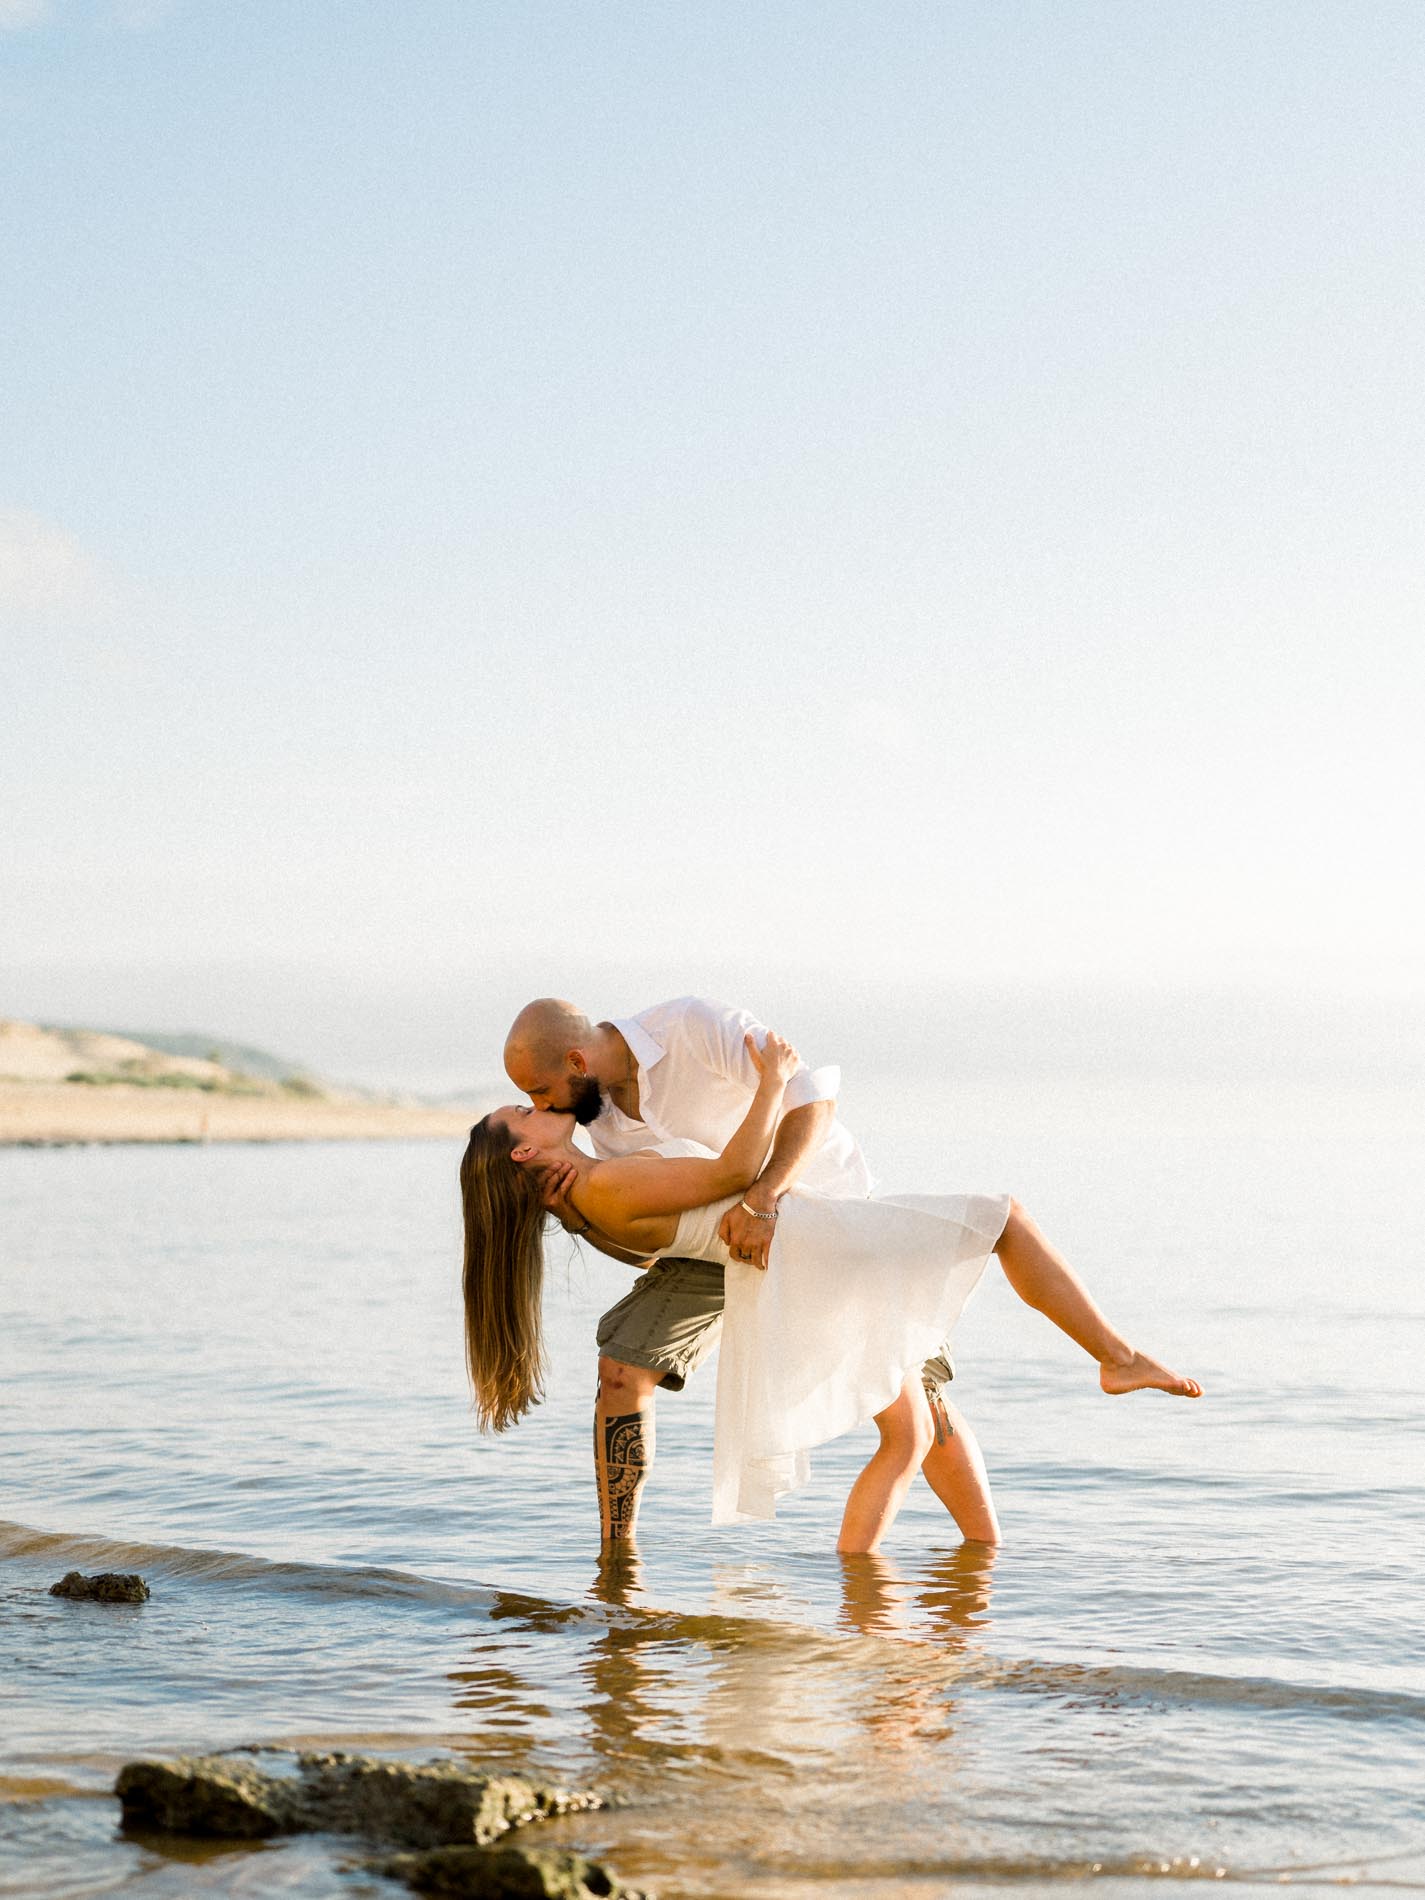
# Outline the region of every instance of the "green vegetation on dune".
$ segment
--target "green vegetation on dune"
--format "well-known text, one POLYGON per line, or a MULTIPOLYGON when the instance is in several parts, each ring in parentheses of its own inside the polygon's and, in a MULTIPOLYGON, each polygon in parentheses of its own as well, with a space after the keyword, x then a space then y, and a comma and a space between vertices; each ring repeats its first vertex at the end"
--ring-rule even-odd
POLYGON ((229 1071, 226 1078, 195 1078, 178 1073, 163 1073, 145 1069, 138 1059, 118 1062, 113 1068, 73 1071, 64 1080, 104 1086, 118 1084, 195 1088, 214 1093, 247 1094, 268 1092, 274 1085, 291 1096, 304 1099, 324 1099, 329 1089, 310 1073, 306 1065, 258 1048, 202 1032, 136 1031, 118 1028, 78 1029, 70 1025, 47 1023, 38 1026, 53 1034, 114 1036, 166 1057, 210 1063, 229 1071))
MULTIPOLYGON (((197 1077, 180 1072, 152 1073, 122 1067, 116 1070, 102 1071, 73 1071, 64 1077, 65 1082, 98 1086, 122 1086, 192 1090, 217 1094, 256 1096, 272 1094, 272 1086, 254 1077, 234 1074, 221 1078, 197 1077)), ((285 1082, 282 1087, 301 1094, 320 1095, 321 1091, 299 1083, 295 1088, 285 1082)))

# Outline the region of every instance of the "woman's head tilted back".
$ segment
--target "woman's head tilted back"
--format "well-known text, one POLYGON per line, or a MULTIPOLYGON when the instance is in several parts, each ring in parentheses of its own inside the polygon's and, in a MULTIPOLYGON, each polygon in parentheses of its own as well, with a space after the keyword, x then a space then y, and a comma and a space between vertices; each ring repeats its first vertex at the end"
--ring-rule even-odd
POLYGON ((474 1126, 459 1170, 464 1219, 464 1299, 466 1357, 480 1429, 502 1431, 514 1423, 542 1396, 543 1366, 541 1327, 543 1260, 542 1235, 546 1214, 535 1173, 511 1159, 516 1140, 503 1111, 494 1111, 474 1126))

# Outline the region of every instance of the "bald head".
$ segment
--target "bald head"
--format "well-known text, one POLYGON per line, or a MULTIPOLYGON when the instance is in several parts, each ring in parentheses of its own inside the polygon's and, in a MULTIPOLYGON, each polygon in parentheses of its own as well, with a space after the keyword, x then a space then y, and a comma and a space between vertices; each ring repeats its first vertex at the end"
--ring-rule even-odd
POLYGON ((517 1086, 529 1088, 526 1078, 532 1071, 540 1074, 563 1070, 569 1053, 587 1049, 594 1039, 594 1027, 587 1017, 571 1003, 562 999, 542 998, 529 1003, 517 1015, 507 1035, 504 1053, 506 1071, 517 1086))

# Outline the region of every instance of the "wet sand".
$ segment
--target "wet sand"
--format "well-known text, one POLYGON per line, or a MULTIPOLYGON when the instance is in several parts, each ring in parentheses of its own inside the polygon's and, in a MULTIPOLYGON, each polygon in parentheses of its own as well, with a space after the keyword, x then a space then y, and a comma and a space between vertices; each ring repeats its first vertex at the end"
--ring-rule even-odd
POLYGON ((467 1132, 475 1111, 399 1106, 334 1095, 312 1098, 278 1092, 246 1094, 112 1084, 100 1087, 75 1082, 0 1082, 0 1146, 117 1143, 248 1142, 456 1138, 467 1132))

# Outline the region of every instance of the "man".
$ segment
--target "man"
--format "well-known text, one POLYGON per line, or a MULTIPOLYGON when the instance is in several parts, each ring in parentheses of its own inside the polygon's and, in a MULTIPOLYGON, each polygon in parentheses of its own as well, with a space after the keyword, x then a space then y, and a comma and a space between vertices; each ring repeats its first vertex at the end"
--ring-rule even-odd
MULTIPOLYGON (((749 1031, 760 1041, 764 1027, 748 1014, 702 997, 683 997, 621 1020, 593 1023, 572 1004, 552 998, 533 1001, 514 1020, 503 1052, 508 1076, 540 1108, 573 1113, 601 1158, 630 1154, 660 1141, 681 1137, 720 1151, 744 1115, 758 1080, 745 1043, 749 1031)), ((654 1450, 654 1402, 659 1385, 676 1392, 717 1342, 723 1307, 723 1269, 712 1262, 663 1257, 600 1319, 594 1454, 604 1541, 631 1541, 654 1450)), ((735 1258, 766 1268, 779 1199, 795 1184, 832 1197, 865 1197, 872 1184, 860 1147, 835 1114, 839 1070, 802 1068, 788 1086, 783 1116, 762 1174, 721 1223, 720 1234, 735 1258)), ((966 1536, 998 1542, 998 1528, 977 1443, 942 1390, 954 1374, 946 1354, 927 1362, 924 1377, 936 1437, 921 1469, 966 1536)), ((630 1258, 599 1240, 563 1201, 556 1182, 551 1204, 569 1231, 583 1236, 613 1258, 630 1258)))

